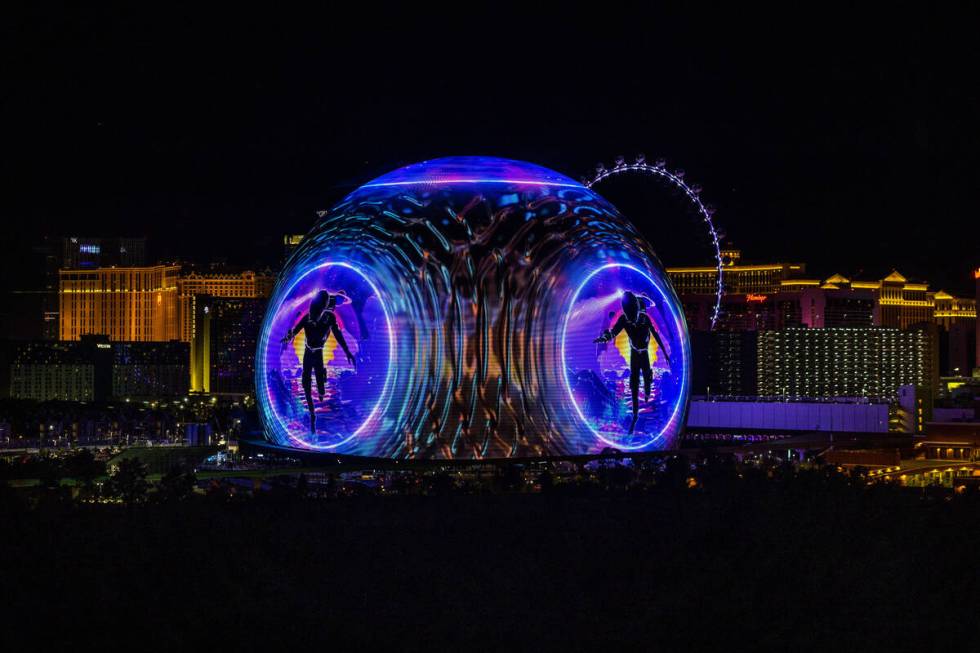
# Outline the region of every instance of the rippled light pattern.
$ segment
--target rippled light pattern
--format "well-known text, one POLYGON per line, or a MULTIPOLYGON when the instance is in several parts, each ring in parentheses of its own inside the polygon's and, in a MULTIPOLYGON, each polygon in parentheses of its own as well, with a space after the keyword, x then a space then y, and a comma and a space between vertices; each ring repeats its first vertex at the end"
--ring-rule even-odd
POLYGON ((690 353, 683 313, 658 259, 630 223, 595 192, 556 172, 523 162, 481 157, 460 157, 430 161, 402 168, 362 186, 322 216, 280 273, 264 322, 257 354, 257 396, 266 436, 279 445, 371 457, 457 459, 555 456, 597 453, 609 447, 624 450, 670 449, 682 427, 688 398, 690 353), (646 310, 667 351, 665 356, 650 339, 654 384, 649 398, 641 401, 636 429, 628 433, 632 409, 628 384, 629 348, 620 339, 601 346, 593 343, 619 308, 620 296, 625 289, 648 298, 646 310), (302 336, 282 344, 319 290, 344 294, 334 314, 355 360, 351 365, 331 335, 324 349, 326 380, 324 398, 316 398, 317 429, 311 433, 302 386, 302 336))

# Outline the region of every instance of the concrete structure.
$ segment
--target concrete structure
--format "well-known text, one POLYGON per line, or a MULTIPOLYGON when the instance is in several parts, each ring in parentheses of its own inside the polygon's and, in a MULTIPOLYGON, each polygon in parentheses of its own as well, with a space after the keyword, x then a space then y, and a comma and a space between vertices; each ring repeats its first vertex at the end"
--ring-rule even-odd
POLYGON ((803 401, 797 402, 708 400, 695 398, 691 400, 687 423, 688 428, 751 429, 774 431, 823 431, 889 433, 894 409, 887 401, 867 402, 857 400, 834 402, 803 401))

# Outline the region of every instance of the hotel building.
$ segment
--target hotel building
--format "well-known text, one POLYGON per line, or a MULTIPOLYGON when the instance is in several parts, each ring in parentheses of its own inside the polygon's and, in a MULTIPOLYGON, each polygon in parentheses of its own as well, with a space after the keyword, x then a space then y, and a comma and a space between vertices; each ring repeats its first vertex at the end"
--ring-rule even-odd
POLYGON ((195 315, 199 314, 196 297, 201 296, 246 299, 258 299, 267 298, 271 293, 275 278, 270 274, 260 274, 253 271, 246 271, 239 273, 223 273, 209 274, 191 273, 178 278, 178 291, 180 307, 180 340, 193 343, 195 335, 195 315))
POLYGON ((59 272, 59 311, 60 315, 59 340, 74 341, 86 335, 107 335, 111 341, 139 342, 176 340, 180 337, 179 324, 178 283, 179 267, 175 265, 157 265, 152 267, 79 269, 64 269, 59 272))

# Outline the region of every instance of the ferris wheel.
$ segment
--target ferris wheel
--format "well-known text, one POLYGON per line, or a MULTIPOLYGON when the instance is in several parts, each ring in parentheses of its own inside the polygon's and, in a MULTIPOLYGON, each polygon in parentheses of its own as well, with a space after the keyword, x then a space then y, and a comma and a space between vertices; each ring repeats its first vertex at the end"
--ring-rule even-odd
POLYGON ((700 197, 701 186, 697 184, 689 184, 684 179, 686 171, 679 169, 672 171, 668 170, 665 159, 658 159, 652 164, 647 162, 644 155, 640 153, 633 162, 627 162, 623 156, 616 157, 613 167, 607 168, 603 163, 597 164, 594 176, 583 178, 582 182, 588 189, 611 177, 626 174, 638 174, 659 179, 681 191, 707 226, 716 259, 717 278, 715 300, 711 318, 711 328, 714 329, 720 314, 723 291, 723 261, 720 243, 723 236, 714 224, 713 217, 715 210, 712 206, 703 203, 700 197))

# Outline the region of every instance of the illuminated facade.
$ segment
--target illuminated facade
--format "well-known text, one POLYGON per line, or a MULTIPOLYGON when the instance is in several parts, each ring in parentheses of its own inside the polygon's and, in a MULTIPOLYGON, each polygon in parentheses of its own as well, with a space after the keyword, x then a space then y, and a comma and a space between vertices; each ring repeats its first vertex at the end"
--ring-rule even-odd
MULTIPOLYGON (((958 330, 975 329, 976 300, 953 297, 942 291, 931 292, 926 283, 911 282, 896 271, 877 281, 852 280, 840 274, 835 274, 824 280, 800 277, 806 268, 801 264, 741 265, 739 250, 723 250, 725 292, 716 330, 770 330, 804 325, 812 328, 881 326, 903 329, 925 323, 934 323, 948 332, 957 324, 964 324, 958 330)), ((711 266, 685 268, 669 268, 668 272, 678 291, 690 326, 694 330, 709 330, 715 279, 711 266)))
POLYGON ((915 324, 933 321, 935 306, 927 284, 910 282, 897 271, 893 272, 879 282, 852 282, 852 287, 870 289, 877 293, 878 314, 876 324, 880 326, 904 329, 915 324))
MULTIPOLYGON (((781 263, 754 265, 740 265, 741 253, 737 250, 723 250, 723 289, 725 294, 770 294, 778 292, 783 289, 783 282, 805 273, 805 265, 798 263, 781 263)), ((671 280, 679 296, 694 295, 715 295, 717 283, 717 267, 676 267, 666 268, 671 280)))
POLYGON ((263 323, 256 362, 256 396, 267 438, 280 445, 355 455, 400 458, 470 459, 589 454, 611 447, 622 450, 658 450, 672 447, 683 425, 689 389, 690 352, 683 313, 666 274, 647 243, 613 207, 580 183, 536 165, 493 158, 465 157, 431 161, 400 169, 364 185, 327 212, 298 246, 278 280, 263 323), (629 328, 595 341, 623 319, 628 290, 643 313, 629 328), (641 410, 631 418, 631 373, 651 384, 641 410))
POLYGON ((197 295, 196 300, 195 332, 191 345, 191 389, 196 392, 223 394, 252 394, 254 390, 254 364, 257 340, 267 301, 262 298, 225 298, 197 295))
MULTIPOLYGON (((836 327, 874 327, 876 313, 874 296, 870 291, 836 287, 825 284, 821 286, 804 286, 799 289, 786 289, 773 293, 726 294, 722 300, 722 308, 715 330, 722 331, 749 331, 772 330, 794 327, 807 326, 813 328, 836 327)), ((704 295, 684 295, 681 299, 691 330, 709 330, 712 297, 704 295)))
POLYGON ((38 401, 97 401, 107 399, 111 390, 111 375, 112 353, 107 339, 87 336, 76 342, 37 341, 18 343, 12 357, 10 367, 10 397, 16 399, 28 399, 38 401))
POLYGON ((189 344, 177 341, 136 343, 122 342, 112 343, 112 396, 119 398, 141 397, 154 398, 182 396, 186 395, 189 389, 189 344))
POLYGON ((103 401, 111 398, 185 396, 188 389, 188 344, 178 342, 111 342, 107 336, 87 336, 75 341, 37 341, 17 343, 10 364, 11 397, 19 399, 77 401, 103 401))
POLYGON ((693 359, 692 378, 692 394, 704 396, 720 395, 732 397, 754 396, 758 394, 758 330, 735 331, 696 331, 691 333, 693 359))
POLYGON ((228 273, 208 274, 192 273, 181 276, 178 281, 179 295, 184 296, 199 294, 218 297, 243 298, 255 298, 268 297, 271 292, 274 281, 274 277, 250 271, 245 271, 237 274, 228 273))
POLYGON ((59 285, 60 340, 77 340, 85 335, 105 335, 114 341, 130 341, 134 342, 175 340, 179 338, 178 319, 178 283, 179 267, 174 265, 159 265, 150 267, 128 268, 100 268, 92 270, 60 270, 59 285))
POLYGON ((976 300, 972 298, 956 298, 941 290, 934 295, 935 311, 935 319, 938 326, 947 330, 959 324, 968 324, 973 327, 977 316, 976 307, 976 300))
POLYGON ((760 395, 793 399, 823 397, 855 397, 895 399, 901 386, 910 385, 930 394, 938 383, 933 329, 928 327, 906 330, 873 327, 859 328, 790 329, 762 332, 758 335, 758 386, 760 395))
POLYGON ((808 279, 788 280, 782 284, 784 290, 796 289, 802 292, 809 290, 810 296, 815 298, 822 294, 828 299, 811 303, 811 312, 804 311, 804 322, 812 326, 865 326, 867 305, 872 307, 871 325, 906 329, 915 325, 934 322, 936 318, 934 295, 925 283, 910 282, 896 270, 883 279, 876 281, 862 281, 849 279, 840 274, 835 274, 823 281, 808 279), (827 292, 818 293, 815 289, 827 292))
POLYGON ((249 271, 238 273, 201 274, 196 272, 180 276, 178 280, 178 288, 180 311, 180 340, 192 343, 195 334, 196 296, 202 295, 213 297, 238 298, 248 299, 267 298, 271 293, 274 282, 274 277, 249 271))
POLYGON ((716 430, 724 433, 736 430, 789 434, 804 432, 867 433, 886 433, 900 430, 899 408, 896 402, 880 399, 857 402, 846 398, 837 399, 823 398, 818 400, 784 401, 771 399, 749 398, 744 397, 736 399, 732 397, 718 398, 692 399, 687 425, 689 429, 716 430))
POLYGON ((710 266, 668 268, 667 272, 680 298, 691 330, 749 331, 780 328, 799 325, 799 300, 792 293, 798 287, 785 285, 805 272, 805 265, 800 263, 741 264, 742 253, 739 249, 725 248, 719 250, 723 274, 723 291, 717 317, 715 313, 718 269, 710 266))

